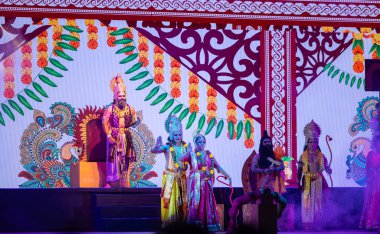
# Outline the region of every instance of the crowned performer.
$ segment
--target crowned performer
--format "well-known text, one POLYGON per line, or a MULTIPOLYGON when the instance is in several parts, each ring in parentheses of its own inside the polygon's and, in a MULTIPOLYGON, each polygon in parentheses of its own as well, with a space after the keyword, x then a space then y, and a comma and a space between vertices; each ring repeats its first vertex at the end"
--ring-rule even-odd
POLYGON ((107 136, 106 167, 106 179, 107 183, 105 187, 128 187, 128 181, 126 181, 129 163, 136 161, 136 156, 132 140, 132 136, 130 132, 130 127, 136 127, 140 121, 135 112, 134 108, 127 104, 126 97, 126 87, 121 76, 118 75, 111 80, 110 85, 111 90, 113 93, 113 102, 104 112, 102 122, 103 128, 107 136))

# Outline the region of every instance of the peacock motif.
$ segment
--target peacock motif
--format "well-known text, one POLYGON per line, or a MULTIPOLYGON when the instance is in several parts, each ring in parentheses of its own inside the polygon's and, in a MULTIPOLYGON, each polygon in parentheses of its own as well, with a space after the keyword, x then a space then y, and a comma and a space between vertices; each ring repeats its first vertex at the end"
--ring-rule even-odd
POLYGON ((361 186, 365 186, 366 184, 366 166, 367 156, 369 152, 371 149, 371 143, 370 139, 363 137, 358 137, 351 142, 350 147, 350 152, 353 154, 347 156, 346 164, 348 168, 346 172, 346 176, 347 180, 352 178, 357 184, 361 186))

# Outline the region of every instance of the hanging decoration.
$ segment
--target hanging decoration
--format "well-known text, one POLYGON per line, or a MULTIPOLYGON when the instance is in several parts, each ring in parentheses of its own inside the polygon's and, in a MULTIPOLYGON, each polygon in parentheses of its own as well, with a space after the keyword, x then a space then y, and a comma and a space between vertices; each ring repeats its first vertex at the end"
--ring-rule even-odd
POLYGON ((21 67, 21 76, 22 74, 21 81, 22 83, 27 85, 31 83, 32 81, 32 75, 31 77, 32 71, 32 61, 31 63, 32 55, 32 41, 31 41, 22 46, 21 49, 21 54, 22 52, 21 60, 22 58, 21 67))
POLYGON ((348 84, 350 87, 354 87, 355 86, 358 90, 362 85, 363 89, 365 88, 364 83, 364 78, 360 77, 359 77, 356 75, 350 74, 350 73, 343 70, 330 63, 327 63, 322 72, 326 72, 327 70, 327 76, 332 78, 333 80, 335 77, 339 77, 339 83, 342 83, 344 80, 344 84, 347 86, 348 84))
POLYGON ((155 83, 160 84, 162 84, 164 81, 164 52, 161 48, 156 45, 154 45, 154 79, 155 83))
MULTIPOLYGON (((129 39, 132 41, 129 43, 124 44, 124 47, 129 47, 133 46, 133 39, 134 37, 133 32, 133 28, 131 27, 129 31, 123 34, 123 38, 129 39)), ((125 55, 131 55, 133 52, 133 50, 125 52, 125 55)))
POLYGON ((139 32, 138 35, 138 42, 139 60, 137 61, 141 62, 143 67, 147 67, 149 64, 148 55, 149 47, 148 43, 148 39, 139 32))
POLYGON ((372 42, 373 44, 370 50, 370 53, 372 53, 372 59, 379 59, 380 57, 380 34, 378 33, 374 33, 376 34, 371 34, 370 37, 372 38, 372 42))
POLYGON ((253 148, 254 146, 254 125, 253 118, 252 118, 247 114, 245 112, 244 117, 245 127, 244 136, 245 140, 244 142, 244 146, 247 148, 253 148))
POLYGON ((38 51, 37 58, 38 58, 37 62, 37 66, 41 68, 42 68, 46 67, 48 63, 47 59, 48 57, 48 53, 47 55, 48 48, 47 43, 48 41, 47 36, 48 38, 48 33, 46 30, 39 35, 38 34, 37 44, 38 42, 37 49, 37 53, 38 51))
POLYGON ((63 30, 61 26, 59 24, 58 19, 54 18, 52 18, 51 17, 49 25, 50 23, 53 27, 53 33, 52 37, 53 41, 53 54, 56 56, 58 56, 55 50, 59 50, 62 51, 62 48, 58 46, 57 47, 57 43, 61 41, 60 35, 61 36, 63 30))
POLYGON ((199 112, 199 105, 198 107, 199 101, 199 94, 198 89, 199 79, 195 74, 190 71, 188 72, 189 78, 189 109, 190 113, 197 112, 195 113, 199 112))
POLYGON ((113 32, 117 30, 117 27, 115 27, 107 26, 107 45, 110 47, 114 47, 117 45, 113 43, 116 41, 116 37, 112 35, 109 35, 113 32))
POLYGON ((87 25, 88 38, 87 47, 92 50, 95 50, 98 46, 98 29, 94 24, 94 20, 92 19, 86 19, 85 22, 86 27, 87 25))
POLYGON ((217 91, 213 88, 211 86, 207 85, 207 116, 208 116, 207 120, 208 124, 211 120, 212 119, 217 117, 217 91))
POLYGON ((236 139, 237 134, 236 136, 235 126, 237 122, 236 113, 237 113, 236 109, 237 109, 236 105, 231 102, 232 101, 227 100, 227 117, 228 129, 227 136, 230 140, 235 139, 236 139))
POLYGON ((181 83, 180 70, 181 64, 177 61, 171 57, 170 59, 171 61, 170 66, 171 64, 171 86, 170 84, 171 92, 170 91, 172 98, 179 98, 181 95, 181 89, 180 91, 181 83))
MULTIPOLYGON (((71 26, 71 27, 79 29, 77 28, 79 28, 76 23, 75 19, 67 19, 67 26, 71 26)), ((78 40, 73 40, 69 41, 69 44, 76 49, 78 49, 80 45, 80 41, 78 40)), ((80 35, 79 33, 75 31, 71 31, 70 34, 72 36, 78 39, 80 39, 80 35)), ((96 34, 96 38, 97 40, 97 36, 96 34)), ((96 43, 97 45, 97 42, 96 43)))
POLYGON ((6 58, 3 62, 4 72, 4 78, 3 76, 4 84, 4 91, 3 93, 5 98, 9 99, 13 98, 15 94, 14 90, 15 86, 14 81, 14 55, 12 54, 6 58))

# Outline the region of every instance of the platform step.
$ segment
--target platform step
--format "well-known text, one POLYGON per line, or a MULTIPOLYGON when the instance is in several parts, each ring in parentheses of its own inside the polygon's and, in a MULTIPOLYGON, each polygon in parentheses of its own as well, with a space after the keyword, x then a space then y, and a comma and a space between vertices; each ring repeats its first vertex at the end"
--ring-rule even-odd
POLYGON ((102 217, 103 218, 155 218, 160 217, 161 213, 160 206, 139 206, 121 207, 117 207, 111 206, 113 207, 104 207, 98 208, 98 216, 102 217))
POLYGON ((160 198, 159 194, 126 194, 120 193, 122 194, 95 194, 95 203, 96 207, 108 207, 115 206, 119 207, 128 206, 159 206, 160 204, 160 198))
POLYGON ((97 225, 98 227, 97 231, 98 230, 105 231, 103 230, 110 231, 156 231, 161 229, 161 219, 159 218, 102 218, 97 225))

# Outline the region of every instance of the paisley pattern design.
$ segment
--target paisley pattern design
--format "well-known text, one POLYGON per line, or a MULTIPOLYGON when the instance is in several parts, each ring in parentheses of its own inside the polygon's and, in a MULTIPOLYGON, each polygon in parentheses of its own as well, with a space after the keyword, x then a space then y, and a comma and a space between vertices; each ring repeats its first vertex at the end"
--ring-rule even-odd
POLYGON ((76 147, 73 142, 66 142, 60 147, 59 145, 64 137, 69 137, 73 135, 73 130, 75 114, 75 110, 69 104, 57 102, 50 107, 52 116, 47 117, 44 113, 38 110, 34 110, 34 120, 23 133, 20 144, 20 149, 21 163, 25 170, 20 172, 18 176, 28 180, 18 186, 20 187, 39 188, 66 187, 70 187, 70 164, 78 161, 78 157, 77 152, 82 151, 76 147))
POLYGON ((350 125, 348 130, 351 136, 353 136, 357 135, 360 131, 364 132, 369 129, 369 123, 373 116, 377 115, 375 105, 379 102, 379 98, 377 97, 371 96, 373 97, 368 97, 363 99, 359 104, 357 108, 357 116, 356 114, 353 120, 355 122, 350 125))

